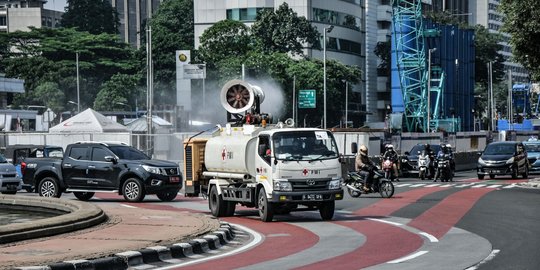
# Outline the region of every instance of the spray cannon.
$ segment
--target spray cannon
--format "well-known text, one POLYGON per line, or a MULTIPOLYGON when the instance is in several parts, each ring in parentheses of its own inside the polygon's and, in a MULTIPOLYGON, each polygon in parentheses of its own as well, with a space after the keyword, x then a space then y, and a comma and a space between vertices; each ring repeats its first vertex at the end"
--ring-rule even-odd
POLYGON ((220 99, 222 105, 227 112, 227 122, 233 122, 237 125, 248 124, 260 124, 271 123, 272 119, 269 114, 260 112, 260 105, 264 100, 264 93, 260 87, 253 85, 241 80, 231 80, 226 83, 221 90, 220 99))

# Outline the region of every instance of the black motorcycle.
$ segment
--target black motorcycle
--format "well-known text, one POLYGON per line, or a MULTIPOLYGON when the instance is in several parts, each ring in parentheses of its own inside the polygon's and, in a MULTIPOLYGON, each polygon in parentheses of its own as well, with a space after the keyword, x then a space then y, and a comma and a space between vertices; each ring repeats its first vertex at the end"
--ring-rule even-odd
POLYGON ((374 170, 373 183, 369 190, 364 190, 365 177, 367 177, 367 174, 361 174, 357 172, 352 171, 347 173, 347 176, 344 182, 344 186, 345 186, 350 196, 356 198, 362 194, 379 193, 381 197, 385 198, 389 198, 393 196, 394 192, 394 186, 392 182, 384 177, 384 172, 378 170, 374 170))
POLYGON ((454 176, 453 170, 451 164, 452 159, 450 155, 448 154, 444 154, 444 155, 437 157, 436 164, 436 169, 435 180, 436 182, 438 178, 439 179, 443 182, 453 181, 453 174, 454 176))

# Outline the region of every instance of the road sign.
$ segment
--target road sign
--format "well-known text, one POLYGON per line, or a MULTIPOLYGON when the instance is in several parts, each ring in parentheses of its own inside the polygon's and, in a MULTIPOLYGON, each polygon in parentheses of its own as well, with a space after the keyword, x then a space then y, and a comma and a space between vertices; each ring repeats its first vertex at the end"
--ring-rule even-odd
POLYGON ((206 77, 206 65, 204 64, 186 64, 184 65, 183 66, 183 79, 205 79, 206 77))
POLYGON ((307 108, 316 108, 316 91, 314 90, 299 90, 298 103, 298 108, 302 109, 307 108))

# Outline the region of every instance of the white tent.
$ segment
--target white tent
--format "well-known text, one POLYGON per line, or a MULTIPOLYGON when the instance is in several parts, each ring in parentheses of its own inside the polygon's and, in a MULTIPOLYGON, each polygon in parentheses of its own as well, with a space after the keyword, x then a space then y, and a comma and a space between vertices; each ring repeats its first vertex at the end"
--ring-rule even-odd
POLYGON ((49 129, 49 133, 92 133, 115 132, 128 132, 128 129, 124 126, 89 108, 86 110, 72 117, 49 129))

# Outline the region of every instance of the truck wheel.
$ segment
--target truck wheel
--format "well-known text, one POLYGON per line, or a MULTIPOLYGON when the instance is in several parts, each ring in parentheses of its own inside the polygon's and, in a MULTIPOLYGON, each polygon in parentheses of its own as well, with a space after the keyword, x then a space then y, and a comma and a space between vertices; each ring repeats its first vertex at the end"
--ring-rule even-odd
POLYGON ((128 178, 124 183, 122 188, 122 192, 125 200, 131 202, 139 202, 143 200, 145 196, 145 192, 141 183, 138 179, 134 178, 128 178))
POLYGON ((38 192, 40 196, 45 197, 52 197, 57 198, 61 197, 62 192, 59 187, 58 181, 56 178, 52 177, 45 177, 39 184, 38 188, 38 192))
POLYGON ((274 207, 272 203, 268 202, 268 201, 264 187, 260 189, 258 199, 258 203, 259 213, 260 217, 263 222, 271 222, 273 219, 274 211, 274 207))
POLYGON ((176 188, 175 190, 162 192, 156 194, 156 195, 161 201, 166 202, 170 202, 174 200, 177 197, 178 191, 176 188))
POLYGON ((223 200, 222 195, 218 194, 217 188, 214 184, 211 188, 208 200, 209 200, 209 207, 213 216, 217 217, 221 217, 225 216, 226 209, 226 205, 224 201, 223 200))
POLYGON ((96 193, 92 192, 74 192, 74 196, 78 199, 82 201, 87 201, 91 199, 94 195, 96 193))
POLYGON ((484 175, 482 174, 483 175, 478 174, 478 178, 479 180, 483 180, 484 179, 484 175))
POLYGON ((330 201, 322 203, 319 207, 319 210, 322 220, 330 220, 333 218, 335 207, 335 201, 330 201))

